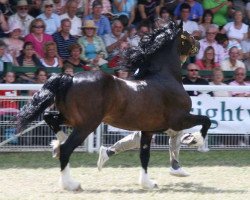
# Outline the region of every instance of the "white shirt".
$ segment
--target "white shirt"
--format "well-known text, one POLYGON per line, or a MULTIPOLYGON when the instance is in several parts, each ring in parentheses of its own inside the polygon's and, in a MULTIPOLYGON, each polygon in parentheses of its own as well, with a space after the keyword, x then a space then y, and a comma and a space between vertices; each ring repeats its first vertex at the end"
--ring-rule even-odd
POLYGON ((238 68, 241 67, 241 68, 245 68, 245 64, 241 61, 240 60, 236 60, 236 64, 234 65, 233 66, 229 59, 225 59, 227 60, 223 60, 220 64, 221 69, 224 71, 233 71, 238 68))
POLYGON ((229 38, 235 38, 233 39, 243 40, 244 37, 244 33, 245 35, 248 31, 248 25, 247 25, 243 23, 242 24, 242 25, 240 29, 236 29, 234 25, 234 22, 230 22, 228 23, 222 28, 225 29, 226 33, 229 38))
MULTIPOLYGON (((191 34, 195 31, 199 31, 199 27, 197 23, 193 21, 187 20, 185 23, 183 20, 183 31, 187 31, 190 35, 191 34)), ((178 25, 180 22, 180 20, 178 20, 178 25)))
POLYGON ((31 16, 29 15, 28 14, 24 20, 21 19, 17 13, 15 14, 10 16, 8 20, 8 24, 10 28, 11 26, 11 25, 15 23, 19 23, 19 24, 22 28, 21 38, 22 37, 24 37, 31 32, 29 30, 31 22, 35 19, 31 16))
POLYGON ((80 18, 76 16, 75 16, 72 18, 69 17, 67 13, 66 13, 62 15, 60 15, 60 18, 61 20, 66 18, 70 19, 71 23, 71 27, 70 34, 74 36, 82 36, 82 32, 81 28, 82 26, 82 22, 80 18))

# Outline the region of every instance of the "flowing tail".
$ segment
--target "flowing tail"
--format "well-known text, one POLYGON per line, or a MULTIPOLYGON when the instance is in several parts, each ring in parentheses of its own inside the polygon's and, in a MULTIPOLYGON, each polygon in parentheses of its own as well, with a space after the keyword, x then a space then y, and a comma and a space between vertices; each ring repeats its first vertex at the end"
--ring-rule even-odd
POLYGON ((67 91, 72 84, 72 81, 73 77, 68 75, 62 74, 56 74, 49 78, 48 80, 39 91, 34 94, 30 103, 29 103, 23 107, 16 117, 15 120, 17 123, 17 131, 19 132, 25 129, 25 128, 28 124, 36 119, 44 110, 50 106, 55 102, 55 98, 65 99, 63 98, 67 95, 67 91))

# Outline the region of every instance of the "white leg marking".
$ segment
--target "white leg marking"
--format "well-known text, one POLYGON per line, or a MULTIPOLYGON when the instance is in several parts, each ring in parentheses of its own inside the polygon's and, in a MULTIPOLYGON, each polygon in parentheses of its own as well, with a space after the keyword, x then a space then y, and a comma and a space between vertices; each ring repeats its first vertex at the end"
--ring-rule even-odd
POLYGON ((76 191, 81 189, 81 187, 80 183, 73 180, 70 175, 70 168, 68 163, 67 165, 63 171, 62 170, 60 180, 62 188, 66 190, 72 191, 76 191))
POLYGON ((67 135, 62 131, 58 131, 56 134, 56 135, 57 138, 62 145, 63 141, 64 143, 67 138, 67 135))
POLYGON ((144 169, 141 169, 140 173, 139 182, 139 184, 143 187, 141 188, 148 189, 152 189, 157 187, 157 185, 155 181, 151 180, 150 179, 147 173, 146 174, 144 169))

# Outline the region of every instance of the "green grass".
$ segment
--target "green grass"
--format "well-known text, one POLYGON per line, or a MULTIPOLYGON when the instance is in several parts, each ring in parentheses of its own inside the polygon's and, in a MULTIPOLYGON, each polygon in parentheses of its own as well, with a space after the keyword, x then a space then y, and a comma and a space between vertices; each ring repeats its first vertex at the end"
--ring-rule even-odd
MULTIPOLYGON (((191 167, 194 166, 235 166, 241 167, 250 165, 250 151, 248 150, 212 151, 205 153, 200 153, 196 151, 184 151, 182 150, 180 154, 180 160, 182 165, 191 167)), ((0 169, 11 168, 44 168, 59 167, 59 161, 51 158, 51 152, 30 152, 12 153, 0 152, 0 169)), ((140 167, 139 151, 128 151, 114 156, 109 160, 108 165, 110 167, 116 168, 119 167, 140 167)), ((72 154, 70 163, 72 167, 96 167, 96 163, 98 158, 98 154, 93 152, 93 154, 82 152, 76 152, 72 154)), ((152 151, 149 166, 160 167, 169 167, 169 156, 168 151, 152 151)))

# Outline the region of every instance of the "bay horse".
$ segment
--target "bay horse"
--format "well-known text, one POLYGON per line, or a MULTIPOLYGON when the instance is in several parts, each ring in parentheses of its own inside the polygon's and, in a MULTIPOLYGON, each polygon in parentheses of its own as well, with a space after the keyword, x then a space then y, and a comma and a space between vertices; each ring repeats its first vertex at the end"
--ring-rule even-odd
MULTIPOLYGON (((70 175, 69 160, 75 148, 82 144, 88 135, 96 129, 101 122, 117 127, 128 130, 142 130, 140 153, 140 157, 142 169, 140 179, 140 183, 142 187, 151 188, 155 187, 155 183, 148 177, 148 164, 150 156, 150 144, 153 133, 170 129, 178 131, 198 125, 202 125, 200 132, 204 140, 211 123, 207 116, 195 115, 190 114, 191 106, 191 100, 187 93, 182 86, 180 54, 188 56, 198 51, 197 42, 187 33, 183 32, 181 27, 171 21, 163 27, 154 31, 153 33, 143 37, 138 47, 132 48, 127 51, 124 62, 126 66, 140 69, 138 78, 134 80, 124 80, 100 71, 80 72, 75 74, 74 77, 68 75, 62 74, 53 75, 32 98, 31 102, 23 107, 22 111, 16 117, 18 131, 23 130, 27 124, 31 122, 47 108, 55 103, 56 106, 64 123, 71 126, 75 129, 64 142, 58 145, 60 165, 61 167, 61 180, 63 188, 67 190, 76 190, 80 188, 80 184, 72 179, 70 175)), ((182 143, 195 144, 198 142, 196 138, 190 134, 182 139, 182 143)))

